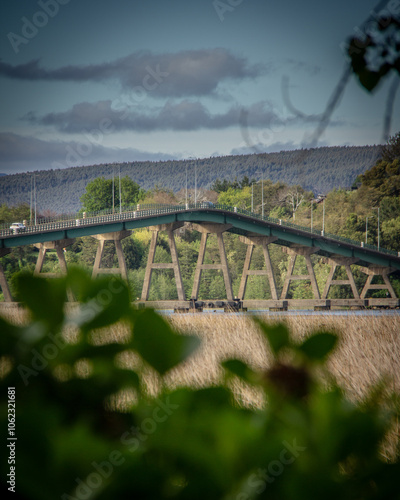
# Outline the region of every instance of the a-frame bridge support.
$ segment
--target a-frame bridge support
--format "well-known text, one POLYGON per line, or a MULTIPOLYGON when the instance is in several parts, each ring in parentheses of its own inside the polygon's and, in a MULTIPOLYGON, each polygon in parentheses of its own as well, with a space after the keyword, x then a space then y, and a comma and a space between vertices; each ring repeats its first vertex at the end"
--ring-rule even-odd
POLYGON ((49 278, 53 278, 58 276, 67 274, 67 266, 64 253, 64 249, 74 243, 74 239, 62 239, 64 240, 50 241, 33 245, 39 249, 39 253, 34 272, 34 275, 49 278), (56 252, 60 268, 60 273, 50 272, 42 272, 43 267, 45 260, 46 254, 48 250, 56 250, 56 252))
POLYGON ((243 271, 238 294, 238 298, 244 301, 248 278, 251 275, 266 276, 268 280, 271 294, 271 298, 277 300, 278 298, 275 279, 271 263, 268 247, 269 244, 279 239, 275 237, 266 237, 255 235, 249 235, 248 237, 240 236, 239 238, 241 242, 247 244, 247 248, 243 271), (250 268, 253 251, 256 244, 262 246, 266 270, 251 270, 250 268))
POLYGON ((329 275, 325 285, 324 290, 322 295, 322 299, 327 299, 330 288, 333 285, 350 285, 353 295, 354 299, 359 299, 360 296, 355 283, 354 277, 351 270, 351 265, 356 263, 359 260, 354 258, 349 258, 333 255, 329 258, 328 263, 331 267, 329 275), (333 280, 337 267, 344 266, 347 274, 348 280, 333 280))
POLYGON ((194 276, 194 280, 191 299, 197 300, 199 291, 201 275, 203 270, 216 269, 222 270, 227 297, 227 301, 233 301, 233 294, 227 259, 223 239, 223 233, 232 226, 227 224, 203 223, 201 224, 193 224, 193 228, 201 233, 201 239, 199 253, 194 276), (221 263, 219 264, 204 264, 204 260, 208 236, 210 234, 216 234, 218 243, 221 263))
POLYGON ((126 263, 122 248, 121 240, 131 235, 131 231, 118 231, 97 235, 93 235, 94 238, 98 240, 98 246, 93 269, 92 277, 96 278, 98 274, 120 274, 124 280, 128 280, 126 263), (118 267, 114 268, 107 268, 101 267, 101 262, 103 257, 105 244, 106 241, 114 241, 118 262, 118 267))
MULTIPOLYGON (((1 289, 3 293, 5 303, 6 302, 12 302, 13 300, 9 287, 4 271, 4 270, 2 265, 0 261, 0 283, 1 289)), ((12 251, 9 249, 0 249, 0 257, 2 257, 10 253, 12 251)))
POLYGON ((148 299, 150 289, 152 273, 154 269, 173 269, 177 288, 178 300, 185 300, 185 295, 178 257, 174 235, 174 231, 182 227, 185 223, 176 222, 165 224, 150 227, 152 234, 146 269, 141 298, 142 301, 147 301, 148 299), (158 234, 161 230, 167 232, 172 263, 154 263, 158 234))
POLYGON ((281 295, 281 299, 286 299, 289 291, 290 282, 294 280, 309 280, 311 283, 314 299, 320 299, 320 294, 311 260, 311 255, 320 249, 316 247, 308 247, 300 245, 294 245, 290 247, 283 247, 283 251, 289 254, 290 258, 288 268, 282 290, 281 295), (294 275, 293 273, 296 261, 298 256, 304 256, 308 272, 308 275, 294 275))
MULTIPOLYGON (((34 275, 47 278, 54 278, 63 275, 67 275, 67 266, 64 253, 64 249, 74 243, 74 239, 65 239, 61 240, 53 241, 35 244, 34 246, 39 249, 39 253, 34 272, 34 275), (45 260, 46 254, 48 250, 56 250, 56 252, 60 268, 60 273, 48 272, 42 272, 43 267, 45 260)), ((69 301, 72 302, 75 300, 74 296, 71 290, 67 290, 67 296, 69 301)))
POLYGON ((369 290, 387 290, 391 298, 396 298, 396 294, 391 283, 389 279, 389 274, 397 270, 389 267, 377 266, 372 266, 370 267, 360 267, 360 270, 364 273, 368 275, 367 280, 361 293, 361 298, 364 299, 366 295, 369 290), (375 276, 380 276, 383 278, 384 284, 373 284, 372 282, 375 276))

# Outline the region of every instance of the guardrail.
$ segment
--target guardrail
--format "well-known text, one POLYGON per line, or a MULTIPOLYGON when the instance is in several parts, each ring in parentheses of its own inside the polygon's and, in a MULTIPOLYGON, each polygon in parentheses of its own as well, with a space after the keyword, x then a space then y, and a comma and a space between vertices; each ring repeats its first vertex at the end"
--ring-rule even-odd
MULTIPOLYGON (((66 214, 55 217, 41 218, 38 219, 36 225, 26 225, 24 232, 18 232, 17 234, 35 233, 60 229, 66 229, 80 226, 127 220, 155 215, 163 215, 169 213, 175 213, 181 211, 201 209, 221 210, 243 215, 262 221, 269 222, 289 228, 320 236, 345 243, 390 255, 400 257, 400 252, 377 247, 357 241, 345 237, 324 232, 304 226, 298 225, 291 222, 255 213, 248 210, 221 204, 212 204, 208 202, 199 202, 195 204, 191 203, 186 205, 148 204, 139 204, 127 207, 124 207, 124 211, 117 212, 110 210, 105 210, 98 212, 81 212, 77 214, 66 214)), ((0 237, 6 237, 13 236, 16 234, 10 227, 12 223, 4 223, 0 225, 0 237)))

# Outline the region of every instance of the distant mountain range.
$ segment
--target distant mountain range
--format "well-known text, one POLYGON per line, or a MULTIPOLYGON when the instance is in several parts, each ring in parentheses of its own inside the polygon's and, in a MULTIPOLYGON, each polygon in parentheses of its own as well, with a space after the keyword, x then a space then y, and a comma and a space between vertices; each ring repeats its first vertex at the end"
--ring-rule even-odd
MULTIPOLYGON (((372 167, 380 156, 380 146, 353 146, 351 147, 325 147, 273 153, 216 157, 193 160, 162 161, 154 162, 146 161, 96 165, 55 170, 45 170, 36 172, 37 200, 38 211, 50 210, 60 213, 77 212, 81 208, 80 197, 85 191, 87 184, 97 177, 111 178, 113 174, 117 177, 120 169, 121 176, 128 175, 143 188, 147 190, 156 186, 178 191, 186 186, 186 168, 188 172, 188 188, 194 188, 194 167, 196 163, 198 187, 210 187, 217 178, 222 179, 226 178, 232 180, 236 177, 240 180, 245 176, 258 179, 262 176, 275 182, 279 181, 291 185, 300 184, 304 189, 311 190, 316 194, 325 193, 335 188, 349 188, 357 176, 372 167)), ((0 176, 0 202, 12 206, 25 202, 30 204, 32 172, 0 176)))

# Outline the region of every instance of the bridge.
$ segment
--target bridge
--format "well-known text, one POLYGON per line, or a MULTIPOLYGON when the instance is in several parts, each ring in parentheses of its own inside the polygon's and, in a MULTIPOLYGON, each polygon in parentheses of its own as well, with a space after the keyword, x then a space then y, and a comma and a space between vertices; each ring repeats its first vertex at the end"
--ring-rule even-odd
MULTIPOLYGON (((35 274, 50 277, 48 273, 42 273, 46 252, 51 249, 56 250, 62 274, 68 271, 63 249, 72 244, 77 237, 91 236, 99 240, 93 271, 93 278, 100 274, 119 274, 126 280, 128 276, 121 240, 130 235, 134 230, 148 227, 152 234, 142 293, 138 305, 179 310, 195 309, 200 311, 204 307, 222 308, 229 310, 264 308, 275 310, 286 310, 291 307, 326 309, 333 307, 400 307, 400 302, 389 279, 390 274, 400 270, 400 253, 379 248, 327 233, 233 207, 202 202, 195 204, 173 206, 167 205, 137 205, 119 213, 86 214, 39 220, 39 224, 27 226, 25 232, 14 234, 7 224, 0 227, 0 258, 10 252, 12 248, 27 245, 35 245, 39 250, 35 274), (188 224, 193 229, 201 233, 200 249, 194 274, 194 281, 190 296, 184 291, 174 232, 188 224), (247 250, 238 295, 234 298, 224 244, 223 235, 227 232, 238 234, 241 241, 247 245, 247 250), (175 277, 178 300, 153 302, 148 300, 152 274, 155 269, 172 269, 175 277), (199 301, 198 296, 202 273, 206 269, 218 269, 222 271, 227 296, 217 301, 199 301), (288 255, 288 270, 279 296, 269 253, 270 244, 279 245, 288 255), (246 300, 246 286, 250 275, 263 276, 265 285, 269 289, 271 298, 266 300, 246 300), (323 291, 319 290, 311 258, 313 254, 325 257, 326 265, 331 268, 323 291), (313 299, 289 299, 289 285, 294 280, 306 280, 311 283, 313 299), (154 263, 159 231, 167 232, 172 263, 154 263), (105 241, 114 241, 119 266, 115 268, 101 268, 105 241), (220 264, 205 264, 204 260, 209 234, 216 234, 220 258, 220 264), (345 299, 328 299, 329 291, 333 285, 350 286, 353 297, 345 299), (255 246, 262 246, 265 268, 256 270, 249 268, 255 246), (368 276, 362 291, 357 289, 351 266, 358 265, 360 270, 368 276), (304 257, 308 274, 294 275, 296 259, 300 256, 304 257), (386 290, 385 298, 366 298, 369 290, 386 290), (337 269, 342 267, 346 270, 347 280, 334 279, 337 269), (379 284, 373 283, 376 276, 382 277, 379 284)), ((3 269, 0 262, 0 283, 6 303, 13 301, 3 269)))

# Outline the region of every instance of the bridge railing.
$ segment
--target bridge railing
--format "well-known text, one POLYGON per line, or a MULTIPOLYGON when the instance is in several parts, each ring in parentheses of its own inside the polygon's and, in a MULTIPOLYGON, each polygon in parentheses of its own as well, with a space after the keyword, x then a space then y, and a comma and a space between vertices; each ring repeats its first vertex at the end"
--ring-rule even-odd
MULTIPOLYGON (((376 251, 379 251, 376 246, 353 240, 345 237, 324 232, 317 229, 299 225, 292 222, 267 216, 237 207, 221 204, 213 204, 208 202, 193 203, 176 205, 160 204, 137 204, 123 207, 123 210, 119 211, 111 209, 94 212, 80 212, 76 214, 64 214, 53 217, 37 218, 36 224, 27 224, 24 233, 35 233, 60 229, 66 229, 81 226, 120 221, 165 214, 188 210, 205 209, 226 211, 243 215, 257 219, 313 234, 342 242, 376 251)), ((11 236, 15 234, 10 227, 12 223, 4 223, 0 225, 0 236, 4 237, 11 236)), ((380 252, 391 255, 399 256, 399 252, 382 248, 378 248, 380 252)))

